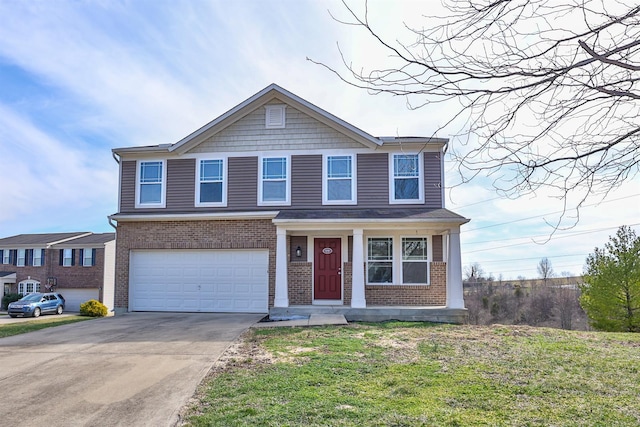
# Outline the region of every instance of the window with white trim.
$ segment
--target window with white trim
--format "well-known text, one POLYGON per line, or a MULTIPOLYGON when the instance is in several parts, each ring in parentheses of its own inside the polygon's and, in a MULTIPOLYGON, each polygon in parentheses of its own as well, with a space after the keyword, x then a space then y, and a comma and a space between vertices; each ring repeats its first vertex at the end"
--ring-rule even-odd
POLYGON ((402 284, 429 284, 428 241, 427 237, 402 237, 402 284))
POLYGON ((265 122, 265 126, 267 129, 284 128, 285 126, 285 105, 266 105, 265 122))
POLYGON ((423 178, 421 163, 421 154, 392 154, 390 158, 390 203, 421 203, 424 201, 423 178))
POLYGON ((290 203, 290 183, 289 178, 290 174, 289 161, 288 157, 262 157, 260 164, 259 205, 285 205, 290 203))
POLYGON ((62 265, 67 267, 73 265, 73 250, 71 249, 64 249, 62 250, 63 260, 62 265))
POLYGON ((94 253, 95 251, 91 248, 84 248, 82 251, 83 255, 82 256, 82 265, 86 267, 94 265, 94 253))
POLYGON ((367 283, 376 284, 389 284, 393 283, 393 238, 368 238, 367 243, 367 283))
POLYGON ((16 265, 19 266, 25 266, 26 264, 26 249, 18 249, 17 254, 17 261, 16 265))
POLYGON ((2 256, 1 260, 2 264, 10 264, 10 250, 8 249, 3 249, 2 252, 2 256))
POLYGON ((323 204, 354 204, 356 201, 356 189, 354 175, 354 155, 337 155, 335 156, 324 156, 323 173, 323 204))
POLYGON ((165 195, 165 191, 164 184, 166 175, 165 166, 165 161, 162 160, 158 161, 139 161, 138 164, 137 194, 136 207, 164 207, 165 195))
POLYGON ((36 281, 23 281, 18 284, 18 293, 21 294, 25 295, 31 293, 40 292, 41 287, 40 282, 36 281))
POLYGON ((43 265, 42 262, 43 249, 33 249, 33 256, 32 265, 38 267, 43 265))
POLYGON ((198 174, 198 181, 196 189, 196 206, 226 206, 225 164, 224 159, 204 159, 199 161, 198 174))

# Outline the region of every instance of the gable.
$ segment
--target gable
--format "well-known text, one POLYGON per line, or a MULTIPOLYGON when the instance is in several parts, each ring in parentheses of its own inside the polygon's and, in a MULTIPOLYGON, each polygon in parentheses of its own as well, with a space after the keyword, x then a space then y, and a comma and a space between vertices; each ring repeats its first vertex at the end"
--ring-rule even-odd
POLYGON ((285 124, 281 127, 266 127, 267 108, 271 106, 282 105, 281 101, 275 100, 256 109, 217 133, 211 135, 187 152, 190 153, 229 152, 247 152, 281 150, 342 149, 365 148, 363 144, 348 137, 342 133, 290 105, 285 105, 285 124))

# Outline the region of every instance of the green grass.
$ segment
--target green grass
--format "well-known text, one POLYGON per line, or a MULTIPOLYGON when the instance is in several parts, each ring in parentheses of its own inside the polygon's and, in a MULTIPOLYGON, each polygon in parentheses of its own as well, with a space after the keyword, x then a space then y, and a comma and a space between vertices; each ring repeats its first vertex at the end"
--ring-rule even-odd
POLYGON ((42 329, 78 322, 93 319, 90 317, 74 315, 72 316, 59 317, 53 316, 48 316, 28 321, 0 325, 0 338, 22 334, 42 329))
POLYGON ((242 342, 226 356, 226 365, 215 368, 196 396, 198 401, 183 415, 187 425, 202 426, 546 426, 635 426, 640 425, 640 334, 622 334, 575 332, 539 328, 508 326, 482 327, 390 322, 383 324, 358 324, 342 327, 253 330, 243 336, 242 342))

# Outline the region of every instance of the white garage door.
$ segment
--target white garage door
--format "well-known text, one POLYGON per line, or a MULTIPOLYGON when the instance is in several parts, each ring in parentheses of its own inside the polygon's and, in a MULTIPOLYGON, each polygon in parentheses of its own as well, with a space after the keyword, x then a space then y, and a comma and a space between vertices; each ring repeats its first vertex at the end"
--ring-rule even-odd
POLYGON ((59 288, 55 291, 60 293, 64 297, 65 301, 65 311, 74 312, 80 312, 80 304, 92 299, 99 300, 99 289, 95 288, 84 289, 66 288, 59 288))
POLYGON ((264 313, 268 312, 268 250, 137 250, 131 252, 130 267, 130 306, 132 311, 220 312, 241 312, 264 313))

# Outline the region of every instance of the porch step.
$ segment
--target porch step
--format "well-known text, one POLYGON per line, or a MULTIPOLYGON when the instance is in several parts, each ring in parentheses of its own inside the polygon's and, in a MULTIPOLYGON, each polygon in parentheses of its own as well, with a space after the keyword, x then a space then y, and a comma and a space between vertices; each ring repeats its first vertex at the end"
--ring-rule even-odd
POLYGON ((339 315, 352 322, 378 322, 392 320, 465 324, 468 319, 468 313, 466 309, 454 308, 439 306, 369 306, 365 308, 352 308, 348 306, 337 306, 308 305, 304 306, 273 307, 269 310, 270 318, 280 318, 288 316, 308 316, 315 315, 322 316, 339 315))
POLYGON ((290 327, 294 327, 299 326, 299 327, 314 326, 337 325, 347 325, 348 323, 344 315, 340 314, 312 314, 306 319, 300 319, 264 322, 255 323, 252 327, 255 328, 290 327))

